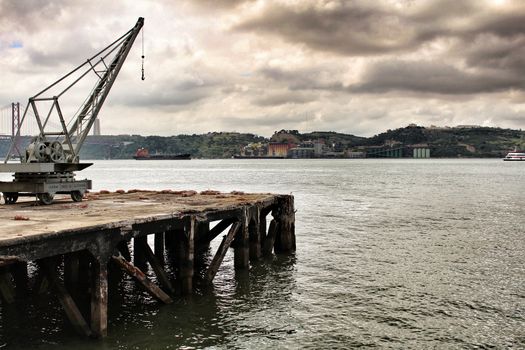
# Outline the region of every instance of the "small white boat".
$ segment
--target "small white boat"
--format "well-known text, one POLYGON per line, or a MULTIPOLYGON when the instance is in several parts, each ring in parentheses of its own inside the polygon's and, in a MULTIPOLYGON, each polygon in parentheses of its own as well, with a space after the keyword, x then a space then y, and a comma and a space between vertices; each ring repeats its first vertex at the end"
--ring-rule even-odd
POLYGON ((506 161, 525 161, 525 151, 515 151, 507 154, 503 160, 506 161))

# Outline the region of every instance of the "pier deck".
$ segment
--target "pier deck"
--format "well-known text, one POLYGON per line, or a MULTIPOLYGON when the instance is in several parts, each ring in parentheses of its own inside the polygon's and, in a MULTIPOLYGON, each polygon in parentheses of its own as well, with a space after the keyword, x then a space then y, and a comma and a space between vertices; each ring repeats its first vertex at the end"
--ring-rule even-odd
POLYGON ((192 294, 194 277, 194 255, 209 249, 211 240, 223 235, 222 240, 204 276, 204 283, 211 283, 228 249, 233 247, 235 269, 248 268, 250 261, 272 253, 292 253, 295 249, 294 214, 293 197, 289 195, 231 193, 182 191, 146 191, 132 190, 124 193, 89 193, 83 202, 75 203, 67 199, 59 200, 48 206, 38 205, 36 201, 27 200, 11 205, 0 205, 0 218, 2 225, 0 232, 0 293, 3 303, 10 303, 23 296, 18 291, 43 289, 47 284, 57 296, 69 320, 79 332, 96 337, 104 337, 107 332, 108 266, 112 266, 132 276, 148 292, 163 303, 171 303, 174 295, 192 294), (83 315, 73 298, 82 282, 89 284, 85 291, 90 294, 91 310, 90 315, 83 315), (27 265, 30 261, 36 263, 42 273, 29 284, 27 265), (165 264, 168 251, 175 276, 166 274, 165 264), (149 279, 145 273, 150 266, 157 279, 149 279), (148 235, 153 235, 153 250, 148 241, 148 235))

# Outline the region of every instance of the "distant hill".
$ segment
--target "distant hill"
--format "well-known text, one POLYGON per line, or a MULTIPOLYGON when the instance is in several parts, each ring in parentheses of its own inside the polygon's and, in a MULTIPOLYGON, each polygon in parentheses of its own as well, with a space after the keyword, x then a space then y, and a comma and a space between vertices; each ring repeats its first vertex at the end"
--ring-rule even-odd
POLYGON ((193 158, 230 158, 234 155, 239 153, 241 148, 247 144, 251 143, 268 141, 264 138, 253 134, 230 132, 210 132, 210 133, 198 135, 181 135, 165 137, 157 136, 124 135, 120 136, 92 136, 88 137, 87 141, 81 152, 81 157, 85 159, 97 159, 101 158, 122 159, 131 158, 136 153, 137 149, 143 147, 148 149, 151 154, 157 153, 170 154, 187 153, 191 154, 193 158))
POLYGON ((349 134, 345 134, 334 132, 330 132, 314 131, 314 132, 302 134, 301 139, 304 140, 309 140, 320 139, 324 140, 326 144, 340 144, 345 146, 345 148, 351 147, 363 144, 366 140, 366 138, 353 135, 349 134))
MULTIPOLYGON (((282 130, 275 133, 270 139, 250 133, 224 132, 212 132, 205 134, 181 135, 165 137, 157 136, 124 135, 106 136, 89 136, 81 152, 81 159, 130 159, 140 147, 148 148, 151 153, 189 153, 195 158, 231 158, 234 154, 239 154, 242 147, 250 143, 283 142, 290 142, 297 143, 314 140, 323 140, 325 144, 339 150, 357 150, 372 146, 425 144, 430 148, 432 157, 503 157, 507 152, 515 147, 525 147, 525 144, 521 145, 525 133, 519 130, 482 127, 454 128, 427 128, 416 126, 410 126, 387 131, 371 137, 364 137, 334 132, 319 131, 307 133, 300 133, 296 130, 282 130)), ((4 156, 8 149, 9 141, 0 139, 0 156, 4 156)), ((23 142, 28 143, 30 138, 26 137, 23 142)))
POLYGON ((503 157, 508 151, 520 146, 525 133, 519 130, 484 127, 444 128, 427 128, 416 126, 408 126, 408 127, 391 130, 385 132, 366 139, 366 145, 382 145, 392 141, 396 141, 405 144, 428 144, 431 150, 432 157, 503 157))

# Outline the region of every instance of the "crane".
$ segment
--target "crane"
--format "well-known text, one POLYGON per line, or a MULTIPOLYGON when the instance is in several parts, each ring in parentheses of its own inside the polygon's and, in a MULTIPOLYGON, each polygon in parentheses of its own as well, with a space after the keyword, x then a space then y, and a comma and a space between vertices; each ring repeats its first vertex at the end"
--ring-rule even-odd
MULTIPOLYGON (((52 204, 55 194, 70 194, 73 201, 81 201, 85 192, 92 187, 91 179, 76 180, 74 172, 82 170, 92 165, 92 163, 81 163, 79 157, 80 151, 96 119, 105 100, 108 95, 133 44, 144 24, 144 18, 140 17, 134 27, 100 51, 29 99, 22 116, 15 140, 20 136, 21 126, 27 118, 34 117, 38 126, 39 133, 22 153, 18 148, 17 142, 12 142, 3 164, 0 164, 0 172, 14 172, 14 180, 10 182, 0 182, 0 191, 3 193, 5 204, 15 204, 19 196, 35 196, 41 204, 52 204), (61 97, 91 73, 94 74, 96 82, 85 101, 81 104, 76 113, 66 120, 59 101, 61 97), (58 130, 51 130, 50 118, 58 119, 58 130), (18 154, 21 160, 20 164, 9 162, 13 154, 18 154)), ((144 52, 142 52, 142 81, 144 78, 144 52)))

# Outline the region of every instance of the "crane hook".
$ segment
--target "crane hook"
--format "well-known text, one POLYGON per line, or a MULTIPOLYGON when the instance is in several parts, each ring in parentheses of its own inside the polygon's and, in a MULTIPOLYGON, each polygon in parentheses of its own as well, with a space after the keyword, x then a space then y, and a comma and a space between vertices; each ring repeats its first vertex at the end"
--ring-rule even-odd
POLYGON ((144 67, 144 57, 145 59, 144 52, 144 29, 142 29, 142 48, 142 57, 141 55, 142 60, 142 64, 141 73, 142 71, 141 80, 143 81, 145 80, 144 67))
POLYGON ((142 73, 141 80, 143 81, 145 80, 144 67, 144 55, 142 55, 142 67, 141 71, 142 73))

